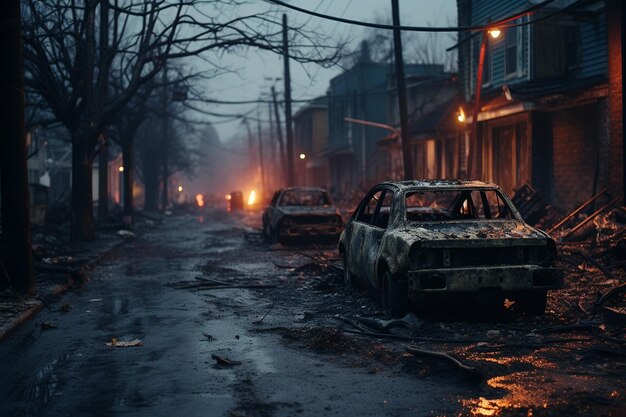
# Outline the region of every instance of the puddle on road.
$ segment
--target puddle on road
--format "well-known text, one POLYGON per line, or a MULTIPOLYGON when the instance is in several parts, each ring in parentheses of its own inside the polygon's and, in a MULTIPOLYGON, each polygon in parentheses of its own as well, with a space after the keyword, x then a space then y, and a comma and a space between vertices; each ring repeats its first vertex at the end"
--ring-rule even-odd
POLYGON ((500 392, 505 392, 503 396, 491 396, 459 400, 464 410, 458 415, 475 417, 492 416, 517 416, 554 415, 568 416, 573 412, 584 416, 584 410, 600 405, 618 410, 621 401, 619 392, 608 387, 598 388, 602 386, 594 377, 582 375, 556 374, 552 371, 549 375, 531 371, 529 372, 515 372, 507 375, 491 378, 486 382, 489 387, 500 392))
POLYGON ((58 376, 58 369, 65 367, 72 355, 67 353, 58 358, 48 363, 37 371, 33 382, 23 389, 17 397, 18 400, 27 400, 39 407, 44 407, 51 399, 54 395, 61 395, 61 389, 65 382, 58 376))

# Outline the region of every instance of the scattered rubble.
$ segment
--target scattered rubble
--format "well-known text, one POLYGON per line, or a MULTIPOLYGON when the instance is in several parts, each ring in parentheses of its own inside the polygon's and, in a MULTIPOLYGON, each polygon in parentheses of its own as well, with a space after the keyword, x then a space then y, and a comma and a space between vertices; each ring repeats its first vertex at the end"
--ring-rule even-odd
POLYGON ((239 365, 242 363, 239 361, 232 360, 220 355, 212 354, 211 358, 216 361, 217 365, 224 366, 234 366, 239 365))
POLYGON ((127 341, 118 340, 117 338, 111 338, 111 341, 106 343, 105 344, 110 347, 138 347, 143 346, 143 342, 139 339, 135 339, 127 341))

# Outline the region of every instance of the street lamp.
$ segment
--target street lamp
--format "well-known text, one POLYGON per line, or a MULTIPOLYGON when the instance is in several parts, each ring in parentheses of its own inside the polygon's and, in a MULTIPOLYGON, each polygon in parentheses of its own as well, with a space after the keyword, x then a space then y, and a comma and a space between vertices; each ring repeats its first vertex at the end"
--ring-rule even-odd
POLYGON ((306 154, 302 153, 300 153, 299 157, 302 161, 303 160, 306 158, 306 154))
POLYGON ((497 39, 500 35, 501 34, 501 30, 498 28, 494 28, 488 31, 491 36, 493 39, 497 39))
POLYGON ((183 191, 183 187, 184 186, 180 185, 178 187, 178 192, 182 192, 183 191))

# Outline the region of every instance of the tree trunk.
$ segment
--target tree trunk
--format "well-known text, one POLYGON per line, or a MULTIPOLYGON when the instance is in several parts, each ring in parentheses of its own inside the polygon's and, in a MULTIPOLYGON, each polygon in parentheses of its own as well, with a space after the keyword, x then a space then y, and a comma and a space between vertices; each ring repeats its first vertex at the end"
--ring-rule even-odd
POLYGON ((124 192, 123 197, 123 207, 124 215, 128 217, 129 222, 132 224, 132 217, 134 209, 133 206, 133 200, 132 189, 133 191, 134 160, 132 140, 125 139, 122 146, 124 171, 123 174, 123 188, 124 192))
POLYGON ((102 137, 101 148, 98 157, 99 166, 98 167, 98 221, 101 223, 107 221, 109 214, 109 204, 108 181, 108 164, 109 160, 108 155, 108 145, 107 140, 103 135, 102 137))
POLYGON ((95 239, 95 229, 93 209, 92 170, 92 158, 87 149, 88 139, 79 133, 72 133, 72 178, 71 201, 72 205, 70 239, 73 241, 90 241, 95 239))
POLYGON ((153 147, 152 149, 145 149, 143 157, 143 179, 145 191, 145 197, 144 210, 149 211, 156 211, 158 208, 159 175, 159 170, 158 157, 153 147))
MULTIPOLYGON (((2 261, 9 280, 8 284, 16 290, 24 294, 31 294, 35 293, 32 259, 26 148, 25 136, 23 66, 20 26, 20 0, 5 0, 0 3, 0 98, 0 180, 2 231, 2 261)), ((5 284, 0 280, 0 287, 5 284)))

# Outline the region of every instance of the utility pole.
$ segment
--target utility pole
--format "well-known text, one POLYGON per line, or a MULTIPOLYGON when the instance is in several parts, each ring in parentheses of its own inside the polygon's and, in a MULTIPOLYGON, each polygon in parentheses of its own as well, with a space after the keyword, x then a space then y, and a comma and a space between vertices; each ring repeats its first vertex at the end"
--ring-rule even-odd
POLYGON ((284 60, 285 110, 286 123, 287 153, 287 186, 291 186, 295 185, 294 159, 293 146, 292 114, 291 111, 291 97, 290 74, 289 60, 288 39, 287 15, 283 14, 282 18, 283 26, 283 56, 284 60))
POLYGON ((20 0, 5 0, 0 2, 0 98, 0 171, 0 189, 2 232, 2 245, 0 253, 0 265, 5 265, 0 271, 0 287, 5 285, 3 277, 6 272, 9 285, 18 292, 31 295, 35 293, 32 258, 27 161, 26 134, 24 110, 24 75, 21 30, 20 0))
POLYGON ((249 155, 249 168, 252 174, 253 180, 254 178, 254 174, 253 176, 255 163, 254 160, 254 143, 251 129, 250 124, 247 118, 245 118, 244 121, 247 130, 249 147, 250 154, 249 155))
POLYGON ((168 91, 167 85, 168 83, 166 62, 163 68, 163 73, 162 77, 163 83, 162 112, 163 110, 162 123, 162 155, 163 159, 162 172, 163 181, 162 200, 162 209, 166 211, 168 203, 168 192, 169 170, 168 164, 169 142, 168 132, 169 122, 168 91))
POLYGON ((286 156, 282 133, 281 122, 276 93, 274 86, 272 86, 271 89, 273 100, 274 108, 276 123, 276 128, 279 144, 279 148, 281 164, 283 179, 283 185, 287 184, 287 177, 288 177, 286 156))
POLYGON ((398 0, 391 0, 392 6, 392 18, 393 24, 396 28, 393 29, 394 50, 395 61, 396 83, 398 98, 398 102, 400 121, 400 126, 402 146, 404 173, 404 179, 409 180, 413 178, 414 174, 411 147, 409 140, 408 114, 406 96, 406 90, 404 68, 401 35, 401 31, 397 28, 400 24, 399 9, 398 0))
POLYGON ((272 112, 272 103, 268 102, 269 128, 269 135, 270 139, 268 142, 269 147, 271 164, 272 168, 269 175, 270 181, 268 181, 269 188, 273 189, 275 185, 276 171, 276 147, 274 141, 274 137, 275 135, 274 130, 274 126, 272 112))
POLYGON ((479 57, 476 78, 475 94, 474 101, 469 144, 470 148, 470 152, 467 164, 467 177, 472 178, 473 161, 476 156, 477 158, 478 134, 478 115, 480 111, 480 102, 482 86, 482 81, 484 69, 484 64, 488 38, 487 37, 487 33, 483 31, 481 34, 481 44, 479 52, 479 57))
POLYGON ((260 196, 263 196, 265 192, 265 181, 264 162, 263 151, 262 136, 261 125, 260 112, 257 111, 257 118, 258 136, 259 158, 259 163, 261 179, 261 191, 260 196))

